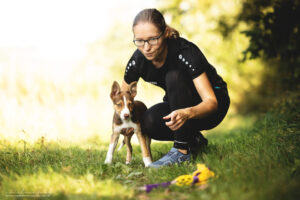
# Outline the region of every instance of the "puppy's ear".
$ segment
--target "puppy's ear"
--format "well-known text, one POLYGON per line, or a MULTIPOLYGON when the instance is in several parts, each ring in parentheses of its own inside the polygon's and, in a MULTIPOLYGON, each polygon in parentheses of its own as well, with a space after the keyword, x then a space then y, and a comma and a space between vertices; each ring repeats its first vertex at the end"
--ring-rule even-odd
POLYGON ((133 81, 135 82, 130 83, 129 87, 129 91, 130 95, 134 98, 136 96, 137 92, 137 81, 133 81))
POLYGON ((115 81, 114 80, 112 87, 110 97, 112 98, 118 94, 120 93, 120 88, 119 84, 115 81))

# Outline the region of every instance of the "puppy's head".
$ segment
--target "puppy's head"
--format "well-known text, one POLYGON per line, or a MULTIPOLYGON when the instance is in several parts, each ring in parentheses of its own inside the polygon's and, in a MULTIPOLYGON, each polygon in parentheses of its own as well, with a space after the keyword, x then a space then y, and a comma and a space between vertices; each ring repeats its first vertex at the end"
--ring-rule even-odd
POLYGON ((137 92, 137 81, 133 82, 129 85, 129 89, 125 91, 122 91, 119 85, 115 80, 114 83, 113 83, 110 96, 113 102, 115 112, 120 116, 122 120, 127 120, 131 118, 131 114, 133 110, 134 97, 136 96, 137 92))

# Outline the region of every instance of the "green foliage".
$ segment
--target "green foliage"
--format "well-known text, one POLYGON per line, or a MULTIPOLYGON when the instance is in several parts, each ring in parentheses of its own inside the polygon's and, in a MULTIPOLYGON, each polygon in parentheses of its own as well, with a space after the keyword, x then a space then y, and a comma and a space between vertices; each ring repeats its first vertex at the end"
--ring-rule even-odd
POLYGON ((288 89, 295 89, 300 82, 300 67, 299 69, 300 61, 300 34, 299 30, 300 26, 300 0, 266 0, 262 1, 258 0, 252 0, 250 1, 244 1, 242 9, 236 20, 236 24, 243 22, 248 24, 249 27, 241 32, 249 38, 250 42, 247 48, 243 51, 244 59, 249 59, 262 58, 266 63, 266 72, 270 67, 273 71, 274 76, 272 77, 265 73, 262 77, 263 82, 270 81, 280 83, 271 89, 273 90, 277 87, 282 91, 288 89))
MULTIPOLYGON (((283 95, 285 90, 298 90, 300 82, 300 45, 299 29, 300 23, 300 0, 251 0, 249 1, 242 1, 242 7, 234 20, 229 21, 227 16, 220 20, 219 29, 225 38, 229 38, 242 23, 248 25, 239 31, 249 39, 249 44, 242 51, 244 56, 241 60, 245 62, 247 60, 260 60, 265 68, 258 74, 261 83, 252 86, 249 93, 244 96, 242 103, 237 106, 240 113, 258 112, 268 110, 273 100, 283 95)), ((246 74, 243 78, 249 78, 246 74)), ((252 69, 256 68, 255 64, 252 69)))
MULTIPOLYGON (((113 164, 108 166, 103 163, 108 144, 94 142, 95 138, 87 141, 89 148, 84 142, 80 145, 74 145, 59 143, 51 143, 46 140, 41 140, 33 144, 28 144, 24 147, 23 142, 10 143, 2 139, 0 143, 0 193, 1 197, 23 198, 28 197, 55 199, 226 199, 230 200, 237 199, 299 199, 300 171, 300 93, 288 93, 284 98, 275 102, 273 110, 259 117, 257 123, 241 128, 237 127, 229 132, 217 133, 208 135, 209 143, 207 150, 196 158, 190 163, 186 163, 180 166, 173 166, 160 169, 145 169, 142 163, 141 152, 139 146, 134 146, 134 158, 132 164, 124 165, 126 151, 124 147, 121 152, 116 152, 113 164), (162 188, 156 189, 148 194, 136 189, 145 184, 159 183, 170 181, 180 175, 192 173, 196 168, 196 163, 204 163, 215 172, 216 177, 210 180, 206 189, 202 189, 195 187, 182 187, 172 186, 167 189, 162 188)), ((152 150, 155 161, 171 149, 172 143, 152 143, 152 150)))
POLYGON ((244 1, 243 8, 238 20, 248 23, 250 26, 248 30, 242 31, 246 36, 250 38, 250 43, 248 48, 244 52, 245 56, 249 53, 251 58, 257 58, 263 56, 267 58, 274 58, 279 57, 285 61, 293 61, 299 57, 300 31, 299 33, 300 23, 300 0, 252 0, 250 1, 244 1))

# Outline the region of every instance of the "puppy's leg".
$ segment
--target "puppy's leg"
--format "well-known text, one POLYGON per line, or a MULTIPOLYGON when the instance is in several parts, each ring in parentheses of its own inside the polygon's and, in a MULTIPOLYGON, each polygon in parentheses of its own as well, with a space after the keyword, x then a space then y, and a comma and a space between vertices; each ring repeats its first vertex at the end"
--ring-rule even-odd
POLYGON ((121 150, 125 143, 125 138, 124 138, 119 147, 118 150, 119 152, 121 150))
POLYGON ((108 149, 105 161, 105 164, 111 164, 112 162, 113 154, 117 145, 119 139, 120 133, 113 133, 111 136, 111 140, 110 142, 109 149, 108 149))
POLYGON ((146 136, 146 144, 148 151, 150 154, 150 159, 152 163, 152 159, 151 146, 151 138, 150 137, 146 135, 145 138, 146 136))
POLYGON ((128 135, 130 136, 125 136, 124 139, 124 141, 127 146, 127 151, 126 164, 130 164, 130 163, 132 160, 132 146, 130 141, 132 136, 133 135, 128 135))
POLYGON ((144 163, 147 168, 152 162, 151 157, 151 153, 149 152, 149 148, 147 147, 146 138, 144 135, 142 135, 140 128, 136 133, 138 139, 141 147, 143 158, 144 163))

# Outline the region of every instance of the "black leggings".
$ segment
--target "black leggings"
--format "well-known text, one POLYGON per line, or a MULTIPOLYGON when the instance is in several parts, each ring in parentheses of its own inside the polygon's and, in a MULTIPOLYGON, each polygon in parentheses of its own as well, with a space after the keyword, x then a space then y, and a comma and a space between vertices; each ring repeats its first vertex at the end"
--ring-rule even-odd
POLYGON ((189 144, 195 134, 201 134, 200 131, 214 128, 223 120, 229 108, 230 100, 226 89, 214 89, 218 104, 218 108, 217 112, 205 118, 199 119, 193 119, 186 121, 186 123, 176 131, 172 131, 169 127, 165 125, 166 121, 162 118, 175 110, 188 107, 194 106, 198 104, 202 101, 196 89, 192 80, 185 71, 173 70, 167 73, 165 78, 166 88, 166 95, 163 102, 150 107, 146 112, 143 118, 141 125, 142 131, 150 136, 152 139, 164 141, 174 141, 174 148, 189 149, 189 144))

